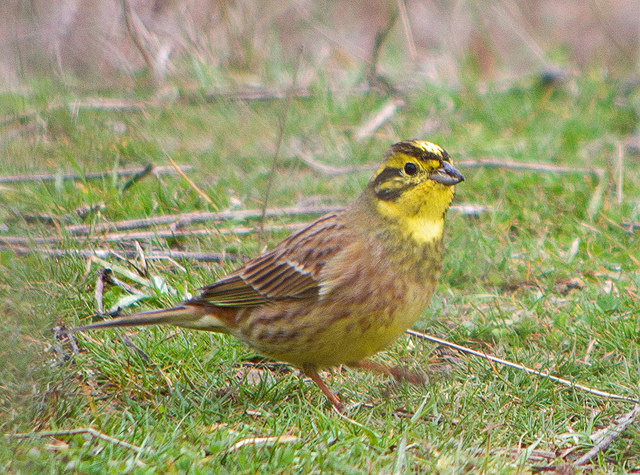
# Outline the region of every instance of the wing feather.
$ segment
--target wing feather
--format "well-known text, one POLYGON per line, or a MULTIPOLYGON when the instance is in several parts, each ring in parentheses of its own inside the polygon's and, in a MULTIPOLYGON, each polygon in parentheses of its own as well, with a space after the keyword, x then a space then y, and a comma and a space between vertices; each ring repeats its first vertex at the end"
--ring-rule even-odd
POLYGON ((233 273, 217 282, 202 289, 202 294, 190 302, 197 304, 232 307, 257 307, 277 300, 318 298, 320 294, 320 276, 325 263, 353 238, 344 226, 343 213, 331 213, 320 218, 305 228, 287 238, 275 248, 250 261, 233 273))

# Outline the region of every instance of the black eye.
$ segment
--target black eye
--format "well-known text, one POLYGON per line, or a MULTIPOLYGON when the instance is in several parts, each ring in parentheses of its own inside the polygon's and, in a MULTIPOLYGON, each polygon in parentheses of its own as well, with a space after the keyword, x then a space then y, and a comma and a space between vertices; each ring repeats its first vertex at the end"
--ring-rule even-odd
POLYGON ((411 162, 409 162, 404 165, 404 171, 407 175, 412 176, 416 174, 418 170, 417 165, 411 162))

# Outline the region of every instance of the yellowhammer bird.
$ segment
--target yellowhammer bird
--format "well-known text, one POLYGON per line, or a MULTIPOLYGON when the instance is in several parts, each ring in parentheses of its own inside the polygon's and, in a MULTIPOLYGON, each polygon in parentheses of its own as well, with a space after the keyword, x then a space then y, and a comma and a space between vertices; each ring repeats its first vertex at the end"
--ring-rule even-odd
POLYGON ((410 140, 394 144, 359 198, 342 211, 323 216, 219 281, 203 288, 200 295, 169 309, 142 312, 75 328, 80 331, 111 327, 169 324, 188 328, 232 334, 260 354, 298 366, 317 384, 338 410, 342 404, 318 376, 318 369, 342 364, 384 372, 396 378, 416 382, 416 378, 397 368, 390 368, 365 360, 393 342, 415 322, 429 302, 441 272, 443 257, 443 229, 445 216, 454 194, 454 186, 465 178, 453 166, 447 152, 437 145, 422 140, 410 140))

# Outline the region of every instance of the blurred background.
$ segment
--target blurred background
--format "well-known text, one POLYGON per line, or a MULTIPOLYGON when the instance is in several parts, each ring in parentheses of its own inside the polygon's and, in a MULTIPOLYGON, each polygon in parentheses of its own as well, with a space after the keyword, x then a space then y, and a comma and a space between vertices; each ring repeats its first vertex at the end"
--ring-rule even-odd
POLYGON ((204 73, 209 86, 262 85, 282 79, 269 73, 269 62, 280 65, 295 61, 299 49, 303 47, 303 65, 313 65, 302 70, 298 81, 302 86, 313 81, 321 70, 322 80, 333 86, 344 84, 353 70, 363 70, 375 63, 379 72, 389 77, 409 79, 411 75, 452 86, 462 81, 459 73, 473 67, 479 78, 499 80, 539 71, 551 71, 559 64, 569 71, 596 66, 616 75, 637 73, 639 61, 640 2, 636 0, 546 0, 458 1, 428 0, 324 1, 168 0, 4 0, 0 6, 0 86, 12 89, 34 78, 54 76, 63 81, 105 85, 133 81, 141 71, 149 71, 153 80, 161 83, 170 77, 194 80, 204 73), (233 76, 215 77, 210 68, 222 69, 233 76))

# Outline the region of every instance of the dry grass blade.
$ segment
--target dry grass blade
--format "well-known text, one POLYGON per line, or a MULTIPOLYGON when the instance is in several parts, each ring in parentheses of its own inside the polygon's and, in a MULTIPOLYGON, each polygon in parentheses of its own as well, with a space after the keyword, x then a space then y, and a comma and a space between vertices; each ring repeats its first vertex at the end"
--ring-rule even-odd
POLYGON ((164 153, 172 166, 181 177, 204 199, 210 204, 214 204, 210 197, 203 192, 181 169, 178 165, 171 157, 167 152, 164 153))
POLYGON ((257 447, 272 446, 277 444, 286 443, 299 442, 301 439, 295 436, 285 434, 285 435, 270 437, 254 437, 243 439, 234 444, 227 452, 233 452, 247 446, 257 447))
POLYGON ((99 272, 95 287, 94 293, 94 297, 96 301, 96 306, 98 314, 104 314, 103 297, 105 284, 109 282, 112 273, 111 269, 104 269, 99 272))
POLYGON ((419 332, 412 330, 407 330, 406 333, 456 350, 465 353, 480 357, 489 361, 513 368, 522 370, 528 373, 550 380, 568 387, 572 388, 598 396, 616 400, 620 400, 640 404, 638 399, 590 388, 550 374, 545 372, 533 369, 526 366, 483 353, 451 342, 419 332))
POLYGON ((140 454, 151 450, 148 448, 140 447, 122 440, 108 435, 95 429, 90 427, 91 428, 83 428, 55 431, 48 431, 25 433, 5 434, 5 437, 10 438, 24 439, 33 438, 56 437, 69 436, 81 434, 87 434, 95 438, 103 440, 107 442, 133 451, 140 454))
POLYGON ((597 456, 598 453, 607 449, 615 439, 617 437, 640 415, 640 405, 636 404, 633 409, 620 417, 611 425, 603 437, 585 454, 575 461, 573 465, 577 467, 583 466, 597 456))
POLYGON ((600 180, 593 193, 589 201, 587 209, 587 215, 592 222, 594 218, 602 208, 605 192, 607 184, 604 180, 600 180))

